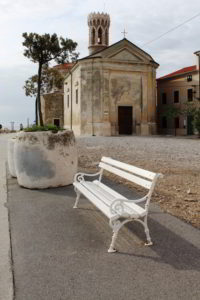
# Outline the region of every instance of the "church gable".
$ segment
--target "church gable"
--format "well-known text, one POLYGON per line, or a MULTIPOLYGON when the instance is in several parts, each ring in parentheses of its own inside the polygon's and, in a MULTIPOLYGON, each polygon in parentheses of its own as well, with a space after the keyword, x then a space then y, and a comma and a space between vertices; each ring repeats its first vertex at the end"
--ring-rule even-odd
POLYGON ((135 45, 126 39, 124 39, 106 48, 91 55, 90 57, 100 57, 108 59, 130 61, 137 62, 150 63, 155 62, 151 56, 140 48, 135 45))
POLYGON ((132 53, 128 50, 126 49, 122 49, 121 51, 116 54, 115 54, 109 57, 112 59, 120 60, 129 61, 141 62, 142 61, 141 58, 140 58, 132 53))

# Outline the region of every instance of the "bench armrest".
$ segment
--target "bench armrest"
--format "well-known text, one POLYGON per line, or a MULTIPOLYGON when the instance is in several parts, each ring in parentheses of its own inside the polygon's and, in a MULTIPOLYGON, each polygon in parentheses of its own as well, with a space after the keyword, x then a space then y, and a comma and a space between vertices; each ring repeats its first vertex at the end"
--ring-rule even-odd
POLYGON ((125 209, 124 204, 127 203, 140 203, 145 201, 149 198, 148 197, 147 195, 139 199, 134 200, 126 199, 117 199, 113 200, 110 206, 110 209, 111 213, 115 214, 117 212, 121 215, 123 215, 125 213, 125 209))
POLYGON ((85 178, 83 177, 94 177, 99 176, 100 178, 101 172, 101 171, 98 172, 93 174, 89 174, 80 172, 76 174, 75 174, 74 178, 74 182, 78 182, 85 181, 85 178))

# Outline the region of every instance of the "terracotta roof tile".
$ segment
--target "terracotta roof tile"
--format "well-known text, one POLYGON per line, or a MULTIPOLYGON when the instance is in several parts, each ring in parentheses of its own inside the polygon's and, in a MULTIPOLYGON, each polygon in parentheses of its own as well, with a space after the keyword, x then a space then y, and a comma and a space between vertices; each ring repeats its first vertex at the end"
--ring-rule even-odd
POLYGON ((191 66, 187 67, 186 67, 178 70, 174 72, 161 77, 156 80, 166 79, 174 76, 179 75, 190 72, 194 71, 198 70, 197 69, 196 65, 191 66))
POLYGON ((54 68, 62 70, 66 70, 71 69, 74 65, 74 63, 65 63, 63 64, 62 64, 54 66, 54 68))

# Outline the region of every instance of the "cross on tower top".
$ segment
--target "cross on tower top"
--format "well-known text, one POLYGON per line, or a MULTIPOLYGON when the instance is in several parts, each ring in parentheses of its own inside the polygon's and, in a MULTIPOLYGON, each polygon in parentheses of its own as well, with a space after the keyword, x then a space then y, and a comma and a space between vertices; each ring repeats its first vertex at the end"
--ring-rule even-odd
POLYGON ((124 36, 124 38, 126 38, 126 34, 127 34, 129 33, 125 31, 125 28, 123 32, 121 32, 124 36))

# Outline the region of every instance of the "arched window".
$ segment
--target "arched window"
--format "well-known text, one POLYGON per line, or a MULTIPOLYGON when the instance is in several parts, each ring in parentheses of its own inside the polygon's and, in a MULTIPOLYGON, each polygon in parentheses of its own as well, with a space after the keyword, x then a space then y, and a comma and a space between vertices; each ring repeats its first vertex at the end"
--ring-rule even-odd
POLYGON ((92 32, 92 43, 94 46, 95 42, 95 29, 93 27, 92 32))
POLYGON ((98 31, 98 44, 102 44, 102 28, 100 27, 98 31))

